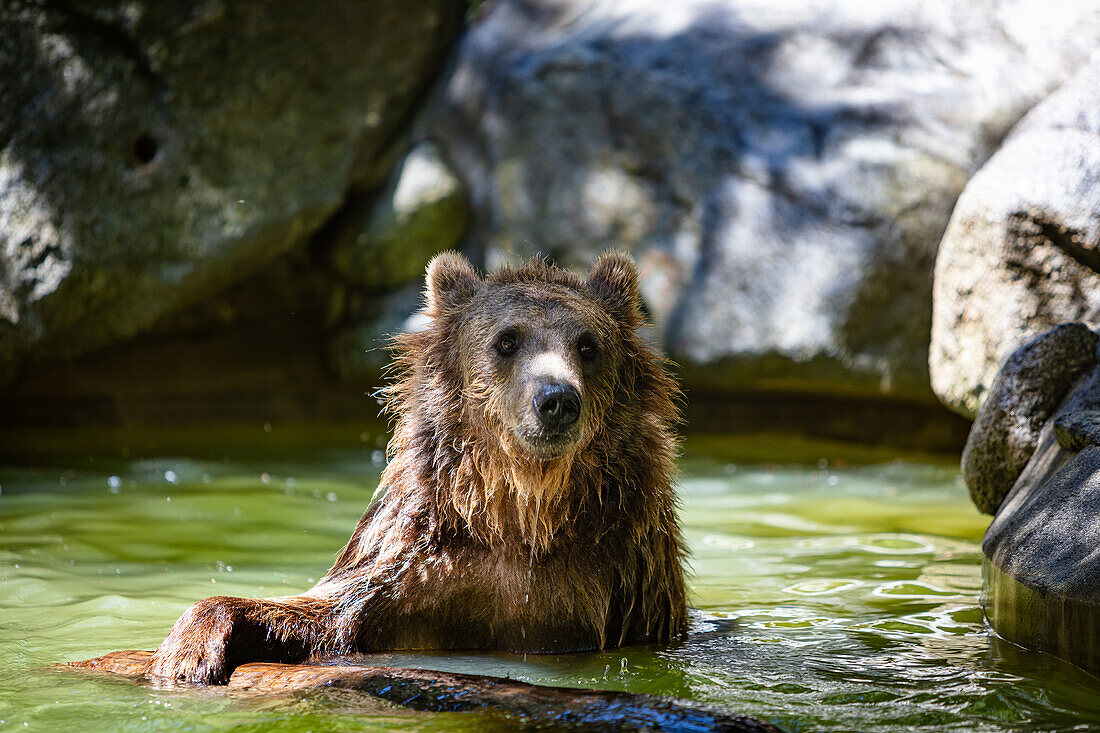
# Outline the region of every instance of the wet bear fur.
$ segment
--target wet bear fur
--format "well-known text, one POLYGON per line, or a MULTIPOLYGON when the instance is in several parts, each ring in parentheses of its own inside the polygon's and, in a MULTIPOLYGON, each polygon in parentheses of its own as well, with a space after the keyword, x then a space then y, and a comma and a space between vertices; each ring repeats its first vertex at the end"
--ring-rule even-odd
POLYGON ((593 650, 643 642, 668 643, 686 631, 683 548, 672 486, 680 394, 663 358, 639 333, 642 322, 635 265, 628 256, 608 252, 585 278, 536 260, 481 278, 459 254, 443 253, 428 265, 424 312, 431 325, 396 339, 395 379, 385 393, 387 409, 396 421, 379 498, 369 507, 333 566, 315 587, 299 595, 273 599, 207 598, 185 611, 155 653, 148 676, 200 683, 224 683, 236 666, 250 661, 301 662, 315 657, 386 650, 468 649, 550 652, 593 650), (546 430, 532 401, 548 383, 569 385, 580 398, 576 421, 562 429, 546 430))

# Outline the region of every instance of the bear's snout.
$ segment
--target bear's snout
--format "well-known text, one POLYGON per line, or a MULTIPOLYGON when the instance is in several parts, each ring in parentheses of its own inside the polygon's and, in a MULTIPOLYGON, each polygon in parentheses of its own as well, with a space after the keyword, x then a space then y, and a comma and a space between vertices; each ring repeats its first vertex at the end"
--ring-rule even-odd
POLYGON ((576 389, 571 384, 554 383, 544 385, 535 392, 532 400, 534 409, 540 422, 548 428, 557 430, 567 427, 576 422, 580 415, 581 407, 581 399, 576 389))

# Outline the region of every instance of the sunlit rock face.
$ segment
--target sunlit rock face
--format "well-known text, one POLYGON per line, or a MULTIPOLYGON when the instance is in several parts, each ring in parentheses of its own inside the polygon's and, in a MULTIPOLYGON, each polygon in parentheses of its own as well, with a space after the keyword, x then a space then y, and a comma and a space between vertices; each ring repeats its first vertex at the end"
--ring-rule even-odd
POLYGON ((967 180, 1021 115, 1083 63, 1100 39, 1100 8, 1079 2, 1054 8, 1043 2, 901 2, 897 3, 595 0, 498 0, 472 25, 424 124, 467 185, 473 200, 476 236, 488 265, 541 251, 578 267, 612 244, 632 251, 641 266, 643 293, 664 344, 685 367, 689 386, 727 390, 773 389, 932 400, 927 367, 934 257, 955 200, 967 180))
POLYGON ((416 99, 439 68, 467 4, 454 0, 325 0, 304 4, 170 0, 100 3, 4 3, 0 8, 0 303, 0 384, 20 360, 47 362, 108 345, 148 330, 157 320, 243 279, 307 238, 342 204, 350 188, 376 186, 388 172, 397 153, 390 149, 416 99))
POLYGON ((1027 114, 1000 148, 969 182, 960 197, 941 246, 935 269, 934 312, 930 358, 932 386, 946 405, 965 415, 973 415, 985 399, 1001 362, 1018 344, 1058 323, 1075 320, 1100 306, 1100 62, 1087 66, 1027 114))

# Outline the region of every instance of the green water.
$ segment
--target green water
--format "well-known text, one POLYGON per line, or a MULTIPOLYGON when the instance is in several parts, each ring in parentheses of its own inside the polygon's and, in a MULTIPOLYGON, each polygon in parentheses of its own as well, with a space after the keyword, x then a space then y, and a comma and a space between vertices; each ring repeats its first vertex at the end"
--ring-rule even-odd
MULTIPOLYGON (((668 649, 638 648, 565 656, 379 654, 377 662, 500 675, 541 683, 621 689, 689 698, 769 719, 787 730, 1088 730, 1100 724, 1099 680, 1042 654, 1026 652, 991 637, 979 608, 980 540, 986 521, 972 508, 954 470, 943 465, 895 462, 859 467, 822 463, 799 467, 752 466, 689 456, 683 463, 683 519, 692 554, 691 604, 700 609, 691 639, 668 649)), ((327 568, 373 494, 379 470, 369 451, 317 450, 307 457, 199 460, 192 458, 73 461, 64 468, 0 468, 0 730, 392 730, 477 729, 487 721, 477 714, 423 714, 395 709, 347 696, 231 697, 218 690, 159 690, 122 681, 46 671, 43 666, 126 648, 153 649, 185 606, 207 595, 278 595, 306 588, 327 568)))

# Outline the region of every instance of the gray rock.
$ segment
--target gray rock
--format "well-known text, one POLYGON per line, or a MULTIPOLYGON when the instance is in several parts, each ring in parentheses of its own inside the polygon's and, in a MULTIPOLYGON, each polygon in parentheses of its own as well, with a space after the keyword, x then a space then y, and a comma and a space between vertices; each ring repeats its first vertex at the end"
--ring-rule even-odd
POLYGON ((933 389, 945 404, 964 415, 973 415, 984 398, 1003 355, 1030 337, 1060 322, 1076 320, 1100 304, 1100 151, 1100 64, 1099 60, 1087 66, 1030 112, 1013 130, 1000 149, 970 181, 958 201, 942 242, 936 264, 930 365, 933 389))
POLYGON ((332 261, 336 270, 354 285, 370 289, 390 288, 422 275, 428 262, 434 254, 457 245, 466 231, 469 209, 465 190, 442 159, 436 146, 428 142, 420 142, 409 152, 393 174, 386 188, 373 202, 357 226, 342 226, 332 249, 332 261))
POLYGON ((955 199, 969 177, 1023 113, 1083 63, 1100 40, 1100 7, 1081 3, 1039 8, 1001 0, 908 2, 878 6, 840 2, 752 4, 743 0, 686 0, 664 4, 641 0, 498 0, 470 31, 424 125, 468 186, 474 207, 474 241, 484 242, 484 265, 543 251, 568 265, 583 266, 611 243, 632 251, 640 264, 642 294, 663 338, 693 387, 743 391, 763 389, 933 399, 928 382, 931 276, 935 252, 955 199))
POLYGON ((1035 338, 1013 353, 1001 368, 970 432, 962 457, 962 471, 973 501, 980 511, 994 515, 1037 448, 1043 427, 1076 382, 1096 364, 1097 336, 1081 323, 1061 325, 1035 338))
POLYGON ((1078 389, 1073 394, 1060 409, 1054 420, 1053 432, 1059 444, 1066 450, 1076 452, 1089 445, 1100 445, 1100 369, 1096 369, 1089 380, 1078 389))
POLYGON ((1050 480, 1018 489, 991 523, 983 542, 983 551, 997 567, 1020 583, 1044 595, 1066 600, 1100 603, 1100 542, 1100 448, 1091 445, 1067 462, 1050 480))
POLYGON ((388 171, 392 147, 416 98, 439 66, 466 6, 456 0, 329 0, 271 8, 270 3, 181 0, 11 4, 0 4, 0 307, 0 381, 24 359, 40 362, 69 357, 145 332, 165 316, 199 302, 273 261, 318 228, 343 201, 350 186, 376 187, 388 171))
POLYGON ((1058 445, 1048 424, 1037 450, 986 533, 983 548, 987 558, 983 568, 982 603, 987 620, 1000 637, 1029 648, 1044 651, 1093 672, 1100 671, 1100 641, 1095 632, 1100 619, 1100 560, 1096 549, 1100 540, 1100 479, 1100 448, 1091 445, 1075 455, 1058 445))
POLYGON ((1055 420, 1054 431, 1060 445, 1064 448, 1071 451, 1079 451, 1090 445, 1100 445, 1100 409, 1093 408, 1075 411, 1060 416, 1055 420))

